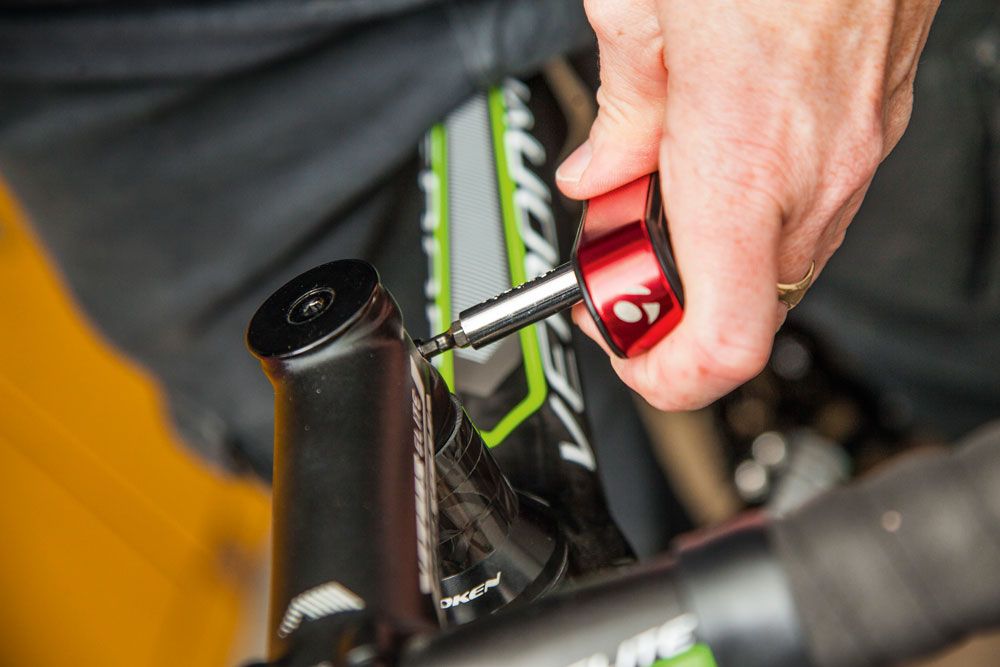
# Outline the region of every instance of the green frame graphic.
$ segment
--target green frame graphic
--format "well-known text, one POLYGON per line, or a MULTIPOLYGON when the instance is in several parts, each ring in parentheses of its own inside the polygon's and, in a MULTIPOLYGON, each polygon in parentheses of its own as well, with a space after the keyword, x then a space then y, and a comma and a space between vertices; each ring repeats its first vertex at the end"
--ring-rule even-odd
MULTIPOLYGON (((503 226, 512 287, 526 280, 524 261, 526 249, 519 230, 523 222, 514 204, 515 184, 508 170, 505 141, 507 109, 502 88, 492 88, 488 94, 488 105, 503 226)), ((435 304, 442 316, 441 321, 446 326, 451 320, 452 307, 451 300, 448 204, 447 134, 444 125, 439 124, 432 129, 430 137, 431 168, 437 179, 438 187, 435 200, 437 224, 433 235, 437 248, 432 268, 438 288, 435 304)), ((481 432, 488 447, 496 447, 520 424, 543 405, 548 391, 535 324, 518 331, 522 353, 528 392, 491 430, 481 432)), ((454 353, 449 351, 440 356, 439 370, 451 390, 455 390, 454 353)))
MULTIPOLYGON (((450 247, 450 241, 448 231, 448 197, 447 140, 445 128, 441 123, 432 128, 430 138, 431 167, 437 181, 437 190, 434 202, 436 217, 436 224, 433 235, 438 251, 434 254, 432 268, 438 287, 435 303, 441 316, 440 320, 443 327, 450 326, 451 320, 450 247)), ((448 350, 441 355, 438 369, 451 391, 455 390, 454 369, 454 351, 448 350)))
POLYGON ((717 664, 711 651, 707 645, 703 644, 698 644, 681 654, 673 657, 656 661, 651 667, 717 667, 717 664))

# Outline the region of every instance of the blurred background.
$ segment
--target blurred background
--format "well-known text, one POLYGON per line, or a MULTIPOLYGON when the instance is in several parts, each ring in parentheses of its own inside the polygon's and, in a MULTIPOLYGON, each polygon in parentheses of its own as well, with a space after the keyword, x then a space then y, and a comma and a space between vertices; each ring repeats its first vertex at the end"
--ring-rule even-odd
MULTIPOLYGON (((486 0, 461 3, 390 2, 313 12, 305 4, 276 12, 269 2, 133 8, 120 15, 84 2, 69 12, 25 7, 0 14, 0 321, 0 529, 6 537, 0 564, 0 665, 232 665, 263 656, 267 599, 271 401, 269 386, 243 347, 241 333, 255 307, 289 276, 334 257, 367 257, 378 266, 417 335, 429 331, 423 292, 427 259, 421 252, 421 146, 434 123, 460 129, 479 92, 517 73, 531 101, 526 107, 544 154, 538 173, 549 185, 558 159, 587 136, 597 82, 592 37, 577 1, 500 2, 486 0)), ((660 414, 620 388, 596 348, 580 349, 591 422, 612 510, 642 554, 661 550, 681 531, 721 523, 749 506, 784 513, 822 492, 920 448, 944 447, 1000 414, 1000 11, 991 0, 952 0, 941 9, 918 73, 916 106, 909 131, 878 176, 843 248, 779 335, 769 365, 759 377, 704 411, 660 414)), ((972 643, 927 665, 977 667, 997 664, 997 638, 972 643)), ((579 207, 555 196, 552 207, 570 241, 579 207)))
POLYGON ((0 300, 7 306, 0 332, 0 528, 6 537, 0 568, 2 632, 0 636, 0 663, 7 665, 233 665, 241 658, 263 655, 267 585, 269 501, 265 484, 228 473, 207 464, 184 446, 166 416, 162 393, 148 374, 113 350, 80 314, 6 189, 0 191, 0 300))
MULTIPOLYGON (((265 654, 269 504, 265 483, 210 466, 182 443, 170 423, 156 381, 104 342, 74 305, 8 192, 0 190, 0 284, 7 313, 0 334, 0 490, 0 528, 7 537, 0 575, 3 592, 0 662, 7 665, 200 666, 234 665, 265 654)), ((816 367, 818 361, 801 334, 785 332, 764 375, 711 410, 671 415, 641 406, 657 456, 698 526, 721 523, 747 505, 793 506, 850 476, 853 464, 867 470, 901 447, 932 443, 903 443, 888 426, 865 421, 867 395, 816 367), (797 406, 813 420, 784 431, 779 417, 790 402, 817 400, 817 404, 797 406), (782 386, 781 378, 805 384, 813 376, 804 392, 782 386), (837 442, 852 442, 855 455, 837 442)), ((999 637, 972 642, 926 667, 984 667, 995 664, 999 637)))

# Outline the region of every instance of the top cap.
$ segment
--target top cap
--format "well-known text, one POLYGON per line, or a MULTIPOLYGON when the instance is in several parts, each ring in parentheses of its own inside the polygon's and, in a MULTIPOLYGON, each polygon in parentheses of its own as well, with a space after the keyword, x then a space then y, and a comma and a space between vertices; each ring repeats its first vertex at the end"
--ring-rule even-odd
POLYGON ((360 318, 371 302, 379 283, 379 277, 373 266, 361 260, 339 260, 316 267, 291 280, 271 295, 260 307, 251 320, 246 336, 248 346, 253 354, 261 359, 289 357, 308 351, 339 336, 360 318))

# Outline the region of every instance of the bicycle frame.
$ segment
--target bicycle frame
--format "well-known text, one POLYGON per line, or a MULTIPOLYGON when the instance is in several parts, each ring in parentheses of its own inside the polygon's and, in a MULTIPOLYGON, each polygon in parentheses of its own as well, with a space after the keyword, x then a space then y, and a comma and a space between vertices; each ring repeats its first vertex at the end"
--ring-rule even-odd
MULTIPOLYGON (((542 501, 514 492, 435 369, 417 353, 391 297, 380 285, 374 268, 360 261, 346 260, 317 267, 285 285, 263 304, 248 328, 247 342, 275 387, 274 553, 269 636, 269 665, 384 664, 423 665, 531 664, 546 665, 647 665, 666 660, 698 667, 716 664, 705 638, 729 636, 734 624, 744 630, 737 635, 765 639, 766 659, 757 663, 747 642, 716 641, 723 654, 742 654, 741 665, 806 665, 791 598, 770 558, 762 523, 742 527, 721 551, 713 544, 649 564, 609 582, 549 596, 567 580, 566 549, 559 526, 542 501), (767 600, 767 618, 789 621, 753 627, 760 615, 726 608, 711 579, 737 564, 759 570, 742 588, 746 600, 767 600), (703 563, 712 563, 712 577, 705 576, 703 563)), ((593 572, 573 572, 574 579, 593 572)))

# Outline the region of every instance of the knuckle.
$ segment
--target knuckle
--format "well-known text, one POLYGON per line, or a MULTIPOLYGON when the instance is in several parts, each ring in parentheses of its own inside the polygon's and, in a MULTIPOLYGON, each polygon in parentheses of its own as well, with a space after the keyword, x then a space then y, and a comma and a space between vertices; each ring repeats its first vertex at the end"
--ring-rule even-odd
POLYGON ((877 136, 866 136, 853 146, 851 152, 853 160, 853 168, 848 171, 847 183, 851 195, 866 186, 873 176, 883 157, 884 139, 880 132, 877 136))
POLYGON ((697 397, 687 394, 679 394, 675 392, 667 392, 660 390, 649 395, 643 394, 649 404, 658 410, 665 412, 671 412, 695 410, 705 407, 711 402, 711 398, 701 397, 697 397))
POLYGON ((882 158, 894 149, 908 126, 911 118, 914 100, 914 85, 912 79, 908 79, 903 85, 896 89, 890 97, 887 107, 885 125, 885 135, 882 158))
POLYGON ((886 138, 886 128, 881 119, 873 119, 860 123, 842 144, 838 159, 833 164, 830 173, 829 191, 838 202, 845 202, 869 184, 885 155, 886 138))
MULTIPOLYGON (((644 140, 648 143, 648 137, 659 132, 660 128, 657 116, 649 111, 642 98, 635 94, 631 95, 623 94, 620 88, 614 88, 603 84, 598 90, 596 96, 599 113, 592 129, 594 133, 606 132, 621 136, 644 140)), ((649 145, 651 151, 658 151, 658 146, 649 145)))
POLYGON ((847 229, 847 224, 842 224, 836 226, 829 241, 825 245, 825 251, 828 256, 836 252, 842 245, 846 239, 847 229))
POLYGON ((644 365, 631 360, 615 365, 620 377, 653 407, 663 411, 693 410, 704 407, 727 391, 759 374, 767 364, 770 352, 770 342, 766 338, 759 342, 739 341, 718 333, 710 342, 696 342, 684 362, 677 364, 651 350, 651 356, 644 365))
POLYGON ((720 140, 713 149, 705 154, 715 154, 715 159, 697 163, 705 173, 700 175, 708 182, 719 182, 740 199, 741 204, 751 206, 754 210, 767 209, 784 212, 789 175, 794 173, 789 156, 778 147, 766 142, 739 137, 720 140))
POLYGON ((691 409, 697 409, 697 406, 689 406, 685 403, 676 401, 669 395, 665 395, 659 392, 657 393, 648 394, 640 391, 640 393, 649 405, 657 410, 664 412, 673 412, 691 409))
POLYGON ((662 49, 658 16, 648 3, 631 0, 584 0, 583 6, 589 21, 601 45, 612 45, 620 47, 628 47, 630 51, 654 53, 659 57, 662 49))
POLYGON ((604 123, 616 125, 624 122, 628 116, 628 103, 619 96, 607 82, 598 87, 595 97, 600 112, 604 116, 599 116, 596 123, 604 123))
POLYGON ((696 347, 694 361, 700 375, 721 379, 729 383, 742 383, 754 377, 762 371, 768 362, 770 351, 770 341, 762 339, 758 340, 739 340, 722 332, 717 332, 713 339, 700 341, 696 347))
POLYGON ((598 39, 617 38, 621 33, 621 25, 619 3, 606 0, 584 0, 583 6, 589 21, 598 39))
POLYGON ((700 407, 679 385, 683 383, 672 382, 664 378, 657 377, 660 373, 645 373, 632 378, 629 384, 634 391, 641 395, 646 402, 654 408, 661 411, 675 411, 693 409, 700 407))

